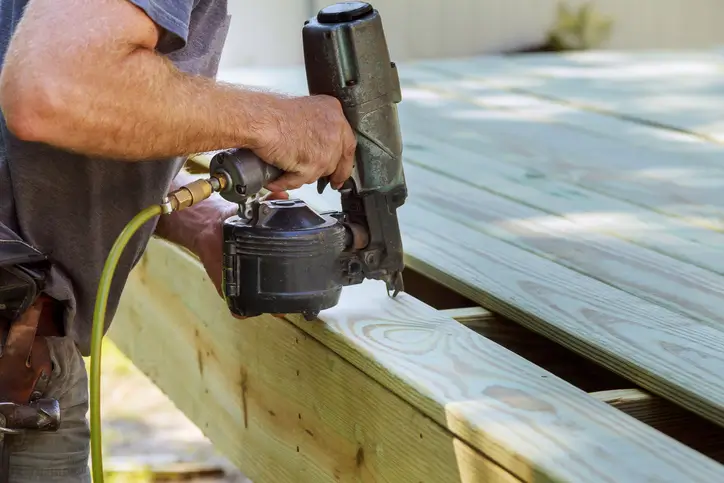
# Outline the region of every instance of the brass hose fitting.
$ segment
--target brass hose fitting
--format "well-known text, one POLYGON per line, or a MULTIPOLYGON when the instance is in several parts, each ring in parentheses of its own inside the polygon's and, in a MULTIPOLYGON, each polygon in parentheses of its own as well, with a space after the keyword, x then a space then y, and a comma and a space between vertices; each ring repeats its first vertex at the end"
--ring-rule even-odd
POLYGON ((167 214, 187 208, 208 198, 215 192, 223 191, 228 181, 223 177, 217 176, 213 176, 207 179, 200 179, 186 185, 168 194, 162 203, 163 213, 167 214))

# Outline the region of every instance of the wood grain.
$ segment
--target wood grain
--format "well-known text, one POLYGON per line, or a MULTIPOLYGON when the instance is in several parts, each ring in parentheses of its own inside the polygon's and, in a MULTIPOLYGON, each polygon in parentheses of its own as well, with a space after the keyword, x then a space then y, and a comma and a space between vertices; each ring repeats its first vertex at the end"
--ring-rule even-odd
POLYGON ((414 63, 415 67, 476 81, 554 102, 592 113, 590 127, 596 124, 612 126, 629 124, 636 135, 642 134, 652 140, 654 132, 649 128, 665 129, 672 133, 671 139, 685 139, 685 136, 677 136, 677 132, 687 132, 709 141, 721 142, 724 128, 718 113, 721 109, 724 84, 721 80, 721 70, 724 65, 720 50, 700 51, 617 52, 580 52, 569 55, 476 56, 463 59, 428 59, 414 63), (604 117, 609 117, 612 122, 607 123, 604 117))
POLYGON ((481 305, 516 321, 599 363, 639 385, 676 402, 720 424, 724 424, 724 382, 721 378, 724 368, 724 332, 646 301, 503 242, 411 204, 400 213, 404 234, 403 241, 410 265, 476 301, 481 305), (437 236, 429 236, 430 226, 435 226, 437 236))
POLYGON ((566 182, 663 214, 680 218, 690 223, 709 229, 724 230, 720 215, 723 206, 720 192, 724 184, 724 170, 719 162, 724 151, 724 147, 711 145, 700 148, 697 152, 676 150, 662 139, 659 147, 627 143, 628 136, 617 134, 601 135, 587 131, 580 117, 581 111, 550 103, 540 108, 541 101, 529 96, 513 95, 500 90, 477 93, 449 81, 436 83, 422 83, 415 89, 409 87, 403 92, 404 100, 400 107, 400 119, 403 129, 466 149, 493 159, 520 164, 534 170, 531 174, 566 182))
MULTIPOLYGON (((297 327, 312 337, 307 338, 277 318, 263 317, 241 321, 231 318, 208 281, 201 266, 181 250, 154 239, 134 276, 133 291, 124 294, 125 321, 114 327, 114 340, 180 405, 185 412, 221 444, 255 482, 265 480, 254 476, 266 470, 271 481, 285 481, 298 470, 304 481, 328 481, 338 468, 351 481, 358 476, 354 456, 364 440, 365 468, 372 475, 390 475, 387 481, 417 481, 407 475, 425 473, 419 481, 478 481, 469 466, 450 468, 452 454, 458 465, 480 452, 524 481, 638 482, 647 479, 676 482, 724 478, 723 467, 574 387, 404 293, 394 299, 388 297, 383 285, 374 281, 345 289, 339 305, 321 314, 319 321, 308 322, 292 316, 297 327), (407 405, 393 405, 393 401, 344 368, 349 365, 324 349, 328 348, 428 417, 402 412, 407 405), (459 443, 437 439, 426 451, 419 447, 435 426, 423 426, 429 418, 451 431, 459 443), (463 443, 472 449, 454 452, 463 443)), ((474 471, 491 473, 483 463, 474 471)))
POLYGON ((493 316, 490 312, 479 307, 445 310, 439 311, 446 316, 451 317, 482 336, 502 346, 580 389, 590 393, 595 392, 630 387, 630 382, 605 368, 533 331, 513 321, 497 315, 493 316))
MULTIPOLYGON (((427 211, 433 212, 521 248, 555 261, 560 264, 637 296, 724 330, 724 277, 719 275, 606 234, 589 232, 570 220, 554 216, 493 194, 487 189, 496 190, 496 178, 481 180, 480 185, 465 175, 472 170, 464 165, 451 164, 447 171, 460 180, 452 180, 438 171, 433 172, 409 163, 406 167, 406 175, 411 202, 427 211)), ((430 159, 441 159, 440 153, 429 152, 430 159)), ((468 163, 474 166, 474 158, 468 163)))
POLYGON ((534 365, 449 319, 430 310, 427 306, 405 294, 391 300, 380 283, 366 283, 345 290, 339 306, 319 314, 323 325, 310 324, 299 317, 291 317, 299 327, 436 420, 524 480, 547 481, 617 481, 668 478, 661 468, 670 464, 683 471, 679 458, 673 459, 664 456, 669 450, 652 448, 658 444, 647 437, 640 439, 632 433, 649 432, 649 427, 633 429, 630 422, 616 421, 625 415, 619 412, 607 413, 584 393, 534 365), (654 460, 643 454, 630 461, 631 451, 641 451, 644 447, 657 455, 654 460))
MULTIPOLYGON (((267 316, 241 320, 231 317, 198 262, 181 249, 154 238, 137 268, 132 273, 109 336, 155 384, 213 441, 214 445, 256 483, 322 483, 327 482, 382 483, 425 482, 474 483, 479 482, 512 483, 520 481, 489 459, 312 338, 283 319, 267 316)), ((702 458, 675 446, 675 450, 698 461, 702 458)), ((702 474, 720 469, 709 467, 702 474)))
POLYGON ((589 394, 594 397, 605 402, 685 444, 724 464, 724 429, 712 423, 661 398, 638 389, 621 389, 593 392, 589 394))
MULTIPOLYGON (((478 180, 490 178, 499 193, 551 213, 561 214, 593 230, 609 233, 702 267, 724 273, 724 235, 709 228, 724 228, 717 204, 722 205, 718 187, 724 175, 720 162, 724 149, 704 143, 683 142, 659 137, 664 130, 647 128, 658 136, 651 142, 639 144, 629 123, 489 87, 473 79, 455 79, 419 65, 467 64, 474 60, 418 62, 403 65, 399 68, 403 89, 403 101, 399 106, 405 153, 414 160, 423 159, 447 172, 447 168, 465 164, 469 170, 466 175, 478 180), (475 100, 485 106, 475 105, 470 99, 476 93, 475 100), (475 163, 467 163, 475 153, 475 163), (597 130, 590 126, 605 125, 597 130)), ((239 69, 222 73, 222 78, 230 82, 300 94, 307 92, 303 71, 299 68, 280 69, 239 69)), ((494 62, 486 71, 487 77, 505 72, 507 62, 494 62)))
MULTIPOLYGON (((491 310, 515 321, 606 367, 617 374, 718 424, 724 425, 724 381, 720 376, 724 371, 724 331, 649 302, 461 224, 451 220, 452 214, 446 216, 418 207, 412 198, 399 212, 407 265, 491 310), (433 226, 437 236, 429 236, 433 226)), ((339 197, 328 191, 320 195, 309 185, 293 193, 319 210, 339 209, 339 197)))

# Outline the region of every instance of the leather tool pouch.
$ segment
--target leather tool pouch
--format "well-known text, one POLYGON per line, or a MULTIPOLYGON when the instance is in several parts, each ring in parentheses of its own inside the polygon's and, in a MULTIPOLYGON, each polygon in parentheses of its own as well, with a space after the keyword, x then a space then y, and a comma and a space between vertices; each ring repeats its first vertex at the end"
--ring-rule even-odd
POLYGON ((39 297, 50 265, 43 254, 20 239, 0 223, 0 329, 2 336, 0 343, 0 401, 8 401, 20 404, 25 404, 32 399, 36 391, 42 391, 52 371, 52 366, 47 345, 43 337, 35 337, 43 310, 39 297))

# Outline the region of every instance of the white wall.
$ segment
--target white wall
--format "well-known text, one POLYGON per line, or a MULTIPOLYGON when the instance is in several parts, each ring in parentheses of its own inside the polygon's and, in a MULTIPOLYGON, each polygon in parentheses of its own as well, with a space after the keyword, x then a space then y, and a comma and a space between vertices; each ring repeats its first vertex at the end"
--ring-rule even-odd
MULTIPOLYGON (((557 0, 377 0, 372 3, 381 13, 392 57, 399 61, 408 59, 493 53, 523 47, 542 41, 555 19, 557 0)), ((724 0, 593 0, 599 12, 614 17, 613 33, 605 48, 622 49, 667 48, 706 48, 724 44, 724 0)), ((255 65, 282 65, 302 62, 300 33, 303 21, 334 0, 229 0, 229 9, 234 18, 222 61, 222 68, 255 65)), ((582 4, 586 0, 567 0, 570 5, 582 4)))

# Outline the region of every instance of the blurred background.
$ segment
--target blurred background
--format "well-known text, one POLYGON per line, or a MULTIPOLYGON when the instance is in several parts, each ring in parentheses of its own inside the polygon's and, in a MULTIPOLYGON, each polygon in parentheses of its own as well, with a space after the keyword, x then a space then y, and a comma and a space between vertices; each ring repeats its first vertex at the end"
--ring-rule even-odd
MULTIPOLYGON (((561 2, 545 0, 377 0, 373 5, 381 12, 392 57, 397 61, 507 53, 581 50, 710 49, 724 44, 724 8, 721 0, 571 0, 561 2)), ((217 454, 201 432, 143 375, 115 348, 110 340, 106 340, 103 354, 103 412, 106 465, 110 481, 177 481, 250 482, 217 454)), ((228 0, 232 23, 221 62, 221 69, 282 66, 302 63, 301 28, 304 21, 330 2, 323 0, 228 0)))
MULTIPOLYGON (((707 48, 724 43, 724 9, 721 0, 566 0, 559 2, 552 0, 377 0, 374 5, 382 15, 391 54, 398 62, 412 59, 489 54, 553 48, 656 49, 707 48)), ((229 0, 232 24, 222 60, 222 68, 283 65, 303 62, 299 37, 301 23, 330 2, 323 0, 229 0)))

